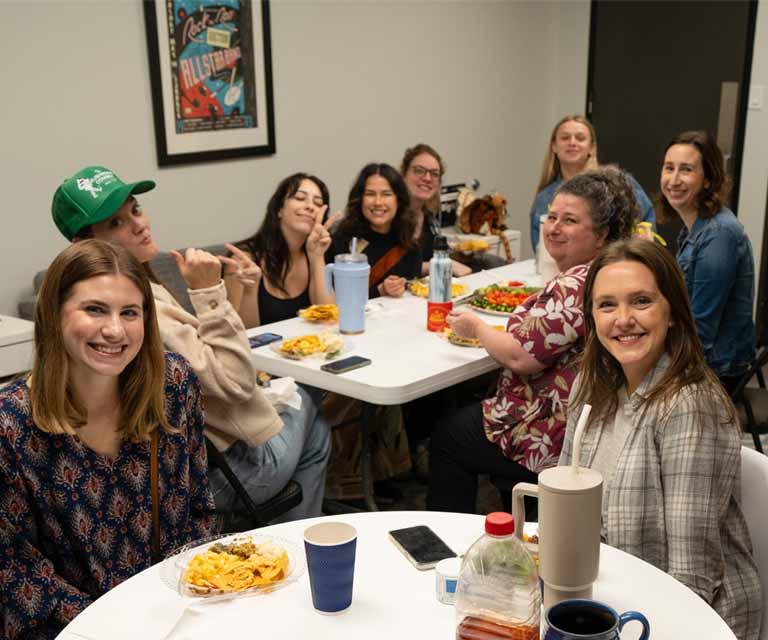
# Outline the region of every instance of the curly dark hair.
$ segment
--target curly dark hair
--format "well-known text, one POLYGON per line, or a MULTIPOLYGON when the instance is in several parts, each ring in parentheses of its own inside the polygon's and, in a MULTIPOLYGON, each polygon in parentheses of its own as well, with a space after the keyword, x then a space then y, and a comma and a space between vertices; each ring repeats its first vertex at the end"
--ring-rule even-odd
POLYGON ((641 219, 641 212, 630 181, 625 171, 613 165, 608 165, 577 175, 562 184, 554 195, 565 194, 577 196, 584 199, 588 203, 595 233, 598 234, 607 229, 606 243, 618 240, 630 238, 635 224, 641 219))
MULTIPOLYGON (((673 138, 665 147, 663 157, 672 146, 680 144, 693 146, 700 153, 705 180, 704 185, 698 196, 698 216, 702 218, 709 218, 717 214, 724 206, 730 191, 731 181, 725 170, 724 157, 713 136, 705 130, 683 132, 673 138)), ((663 193, 659 193, 657 199, 659 217, 663 222, 680 216, 672 207, 663 193)))
POLYGON ((288 295, 285 286, 285 279, 289 266, 289 249, 282 232, 280 224, 279 213, 286 199, 296 195, 303 180, 309 180, 317 185, 320 191, 325 205, 329 205, 329 192, 325 183, 316 176, 305 173, 296 173, 287 177, 280 182, 268 202, 265 216, 261 226, 255 234, 234 244, 239 248, 250 253, 256 263, 261 265, 268 282, 288 295))
POLYGON ((416 222, 414 213, 410 207, 410 197, 404 180, 393 166, 383 163, 371 163, 363 167, 350 190, 345 211, 345 217, 339 222, 335 235, 344 238, 361 237, 368 238, 372 231, 369 221, 363 216, 362 206, 363 196, 368 178, 375 175, 381 176, 388 182, 394 193, 397 201, 397 210, 392 225, 392 230, 398 238, 398 244, 408 250, 417 246, 414 237, 416 222))

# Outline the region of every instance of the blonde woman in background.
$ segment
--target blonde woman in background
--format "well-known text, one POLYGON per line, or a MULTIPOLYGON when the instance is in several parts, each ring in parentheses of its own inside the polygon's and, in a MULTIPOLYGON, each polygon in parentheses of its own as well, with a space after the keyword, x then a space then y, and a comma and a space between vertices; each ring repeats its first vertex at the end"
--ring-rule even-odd
MULTIPOLYGON (((542 171, 530 214, 530 236, 534 252, 539 242, 540 217, 545 215, 557 189, 563 182, 583 172, 596 169, 598 165, 598 146, 595 128, 583 115, 567 115, 557 123, 552 131, 544 160, 542 171)), ((655 231, 655 214, 653 204, 639 184, 631 175, 627 174, 641 210, 642 221, 649 222, 655 231)))

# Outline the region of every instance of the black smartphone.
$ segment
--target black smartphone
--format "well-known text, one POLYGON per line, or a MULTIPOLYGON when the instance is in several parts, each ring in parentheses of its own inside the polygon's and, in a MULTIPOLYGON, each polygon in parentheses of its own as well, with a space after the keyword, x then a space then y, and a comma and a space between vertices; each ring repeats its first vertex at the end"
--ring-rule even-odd
POLYGON ((414 526, 390 531, 389 536, 392 541, 417 569, 424 570, 433 568, 440 560, 457 556, 428 526, 414 526))
POLYGON ((371 360, 360 356, 351 356, 333 362, 321 365, 320 369, 324 371, 336 374, 343 373, 355 369, 366 366, 371 364, 371 360))
POLYGON ((272 333, 262 333, 249 338, 249 343, 251 348, 255 348, 263 346, 277 341, 282 340, 282 336, 272 333))

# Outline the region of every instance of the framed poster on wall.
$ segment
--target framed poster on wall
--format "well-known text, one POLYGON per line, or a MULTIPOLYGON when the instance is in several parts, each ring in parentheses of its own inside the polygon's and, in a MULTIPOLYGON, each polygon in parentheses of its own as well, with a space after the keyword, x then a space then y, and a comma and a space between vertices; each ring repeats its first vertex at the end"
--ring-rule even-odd
POLYGON ((275 153, 269 8, 267 0, 144 0, 144 7, 158 164, 162 166, 271 154, 275 153))

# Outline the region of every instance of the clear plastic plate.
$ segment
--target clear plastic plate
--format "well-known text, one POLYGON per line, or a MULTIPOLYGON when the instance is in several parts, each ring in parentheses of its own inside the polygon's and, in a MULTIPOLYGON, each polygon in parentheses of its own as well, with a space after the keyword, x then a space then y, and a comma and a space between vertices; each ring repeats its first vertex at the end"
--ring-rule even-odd
POLYGON ((277 536, 252 532, 213 537, 196 541, 183 546, 161 563, 159 569, 161 580, 167 587, 185 597, 202 602, 210 602, 269 593, 293 583, 303 574, 305 567, 304 551, 296 543, 277 536), (240 591, 226 591, 211 589, 205 594, 194 589, 183 580, 190 561, 197 555, 205 552, 208 548, 217 543, 227 543, 235 541, 249 541, 255 544, 269 543, 285 548, 289 559, 286 575, 283 579, 268 585, 259 585, 240 591))
POLYGON ((352 345, 350 341, 335 331, 326 331, 315 334, 301 334, 304 335, 316 335, 320 336, 327 335, 331 335, 338 341, 339 347, 336 351, 321 351, 306 355, 301 355, 282 351, 282 346, 284 342, 301 336, 291 336, 279 342, 274 342, 269 345, 273 351, 284 358, 296 360, 313 359, 318 359, 331 361, 350 351, 352 345))

